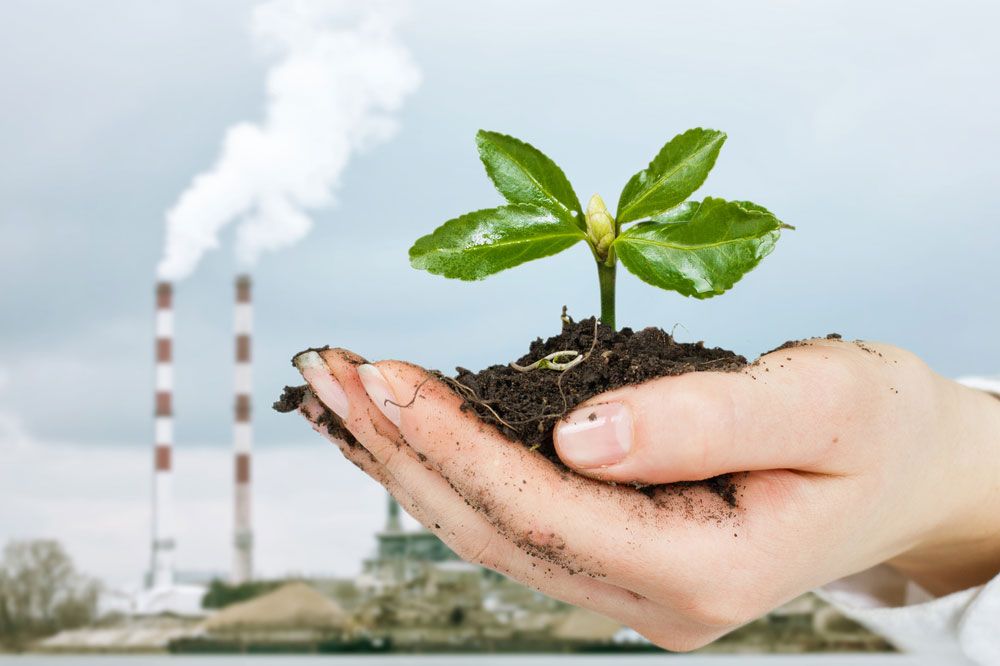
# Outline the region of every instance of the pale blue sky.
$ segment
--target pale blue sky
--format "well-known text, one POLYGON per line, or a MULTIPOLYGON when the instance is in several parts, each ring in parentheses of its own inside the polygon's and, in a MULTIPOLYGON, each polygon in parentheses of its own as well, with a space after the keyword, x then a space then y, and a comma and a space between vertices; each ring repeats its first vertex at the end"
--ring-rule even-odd
MULTIPOLYGON (((403 33, 425 80, 403 109, 397 138, 353 160, 343 179, 335 207, 317 214, 315 232, 301 245, 263 258, 256 270, 255 417, 258 447, 313 443, 311 432, 295 419, 267 409, 282 384, 296 379, 287 359, 299 348, 327 343, 347 346, 370 358, 401 357, 437 368, 476 367, 520 354, 529 339, 556 331, 561 304, 582 318, 597 309, 596 278, 584 247, 472 285, 412 271, 405 255, 411 241, 455 214, 500 203, 476 157, 472 135, 481 127, 512 133, 534 143, 560 163, 583 198, 596 191, 613 203, 621 187, 674 133, 699 125, 723 129, 731 136, 701 193, 759 201, 796 226, 760 267, 725 297, 699 302, 655 290, 625 273, 619 280, 620 325, 682 325, 677 334, 755 355, 790 338, 835 332, 907 346, 948 375, 1000 371, 1000 313, 991 296, 998 279, 997 161, 1000 144, 1000 46, 994 35, 1000 11, 990 2, 580 2, 416 2, 403 33)), ((252 48, 246 29, 251 2, 13 0, 0 8, 0 414, 32 438, 75 446, 117 445, 145 452, 151 444, 152 288, 163 235, 163 214, 195 174, 212 164, 228 124, 260 118, 265 59, 252 48)), ((176 385, 177 447, 230 446, 232 247, 212 253, 177 291, 176 385)))

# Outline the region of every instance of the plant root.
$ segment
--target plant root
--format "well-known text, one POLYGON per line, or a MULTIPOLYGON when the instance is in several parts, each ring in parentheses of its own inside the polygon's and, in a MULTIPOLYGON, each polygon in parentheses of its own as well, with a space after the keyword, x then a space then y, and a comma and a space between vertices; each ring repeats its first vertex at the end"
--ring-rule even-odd
POLYGON ((561 350, 552 353, 526 366, 522 366, 514 362, 509 363, 511 368, 520 372, 529 372, 536 369, 548 369, 563 372, 572 368, 585 360, 585 356, 581 356, 579 352, 575 350, 561 350), (562 362, 557 359, 567 357, 573 360, 562 362))
POLYGON ((387 399, 385 402, 403 409, 412 407, 420 391, 426 383, 435 378, 447 384, 467 402, 480 405, 490 412, 497 421, 511 430, 515 430, 512 424, 505 420, 491 407, 487 401, 481 399, 474 390, 455 379, 447 376, 436 370, 430 370, 429 375, 416 386, 410 400, 404 404, 387 399))
POLYGON ((440 379, 451 386, 456 390, 463 399, 470 403, 479 404, 489 411, 496 420, 512 431, 516 431, 512 424, 504 420, 490 405, 487 401, 481 399, 472 388, 465 385, 453 378, 441 375, 440 379))
POLYGON ((389 399, 384 400, 384 404, 391 404, 400 408, 403 409, 411 407, 414 403, 420 390, 433 376, 428 376, 417 385, 410 400, 405 404, 401 404, 389 399))
MULTIPOLYGON (((512 431, 517 432, 511 425, 523 425, 536 422, 542 422, 548 419, 561 419, 569 410, 568 401, 562 386, 562 382, 568 371, 589 359, 597 345, 599 320, 595 318, 591 345, 587 352, 581 356, 575 356, 571 362, 564 364, 566 367, 562 369, 556 384, 564 406, 561 411, 548 413, 544 411, 537 416, 516 421, 508 422, 500 418, 494 410, 476 396, 476 403, 483 404, 497 419, 501 423, 506 426, 512 431)), ((570 352, 560 351, 545 357, 528 366, 519 366, 514 363, 508 364, 514 369, 523 372, 528 371, 550 357, 568 353, 579 354, 575 351, 570 352)), ((564 305, 563 316, 568 319, 564 305)))

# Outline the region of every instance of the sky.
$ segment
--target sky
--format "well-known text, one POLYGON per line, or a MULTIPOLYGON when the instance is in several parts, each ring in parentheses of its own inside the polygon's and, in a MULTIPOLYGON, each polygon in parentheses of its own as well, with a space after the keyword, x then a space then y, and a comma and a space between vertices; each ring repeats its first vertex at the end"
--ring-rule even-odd
MULTIPOLYGON (((327 343, 350 348, 371 359, 401 358, 444 370, 480 367, 520 355, 532 338, 556 333, 561 305, 580 318, 598 310, 596 277, 584 247, 470 285, 411 270, 405 252, 414 239, 459 213, 500 204, 476 157, 473 135, 482 126, 531 141, 561 164, 582 198, 598 191, 609 202, 670 136, 697 125, 725 130, 730 137, 700 194, 762 202, 798 230, 784 234, 774 253, 724 297, 701 302, 657 291, 625 273, 619 280, 619 325, 677 327, 677 337, 727 347, 752 357, 789 339, 833 332, 903 345, 946 376, 1000 372, 1000 312, 990 298, 1000 277, 996 157, 1000 144, 1000 45, 993 34, 1000 10, 990 2, 712 1, 487 1, 466 3, 425 0, 412 4, 400 34, 421 73, 421 83, 400 108, 396 136, 353 157, 335 187, 333 205, 313 213, 314 229, 304 242, 262 257, 255 267, 255 501, 259 572, 356 573, 383 515, 383 494, 299 420, 267 409, 283 384, 297 381, 288 359, 300 348, 327 343)), ((62 537, 82 568, 119 584, 137 580, 147 563, 152 424, 153 284, 163 249, 165 214, 196 175, 213 165, 228 125, 262 118, 268 60, 249 36, 251 1, 140 3, 129 1, 13 0, 0 4, 0 313, 0 538, 62 537)), ((222 242, 176 290, 176 488, 180 568, 224 571, 228 563, 231 460, 233 235, 226 231, 222 242)))

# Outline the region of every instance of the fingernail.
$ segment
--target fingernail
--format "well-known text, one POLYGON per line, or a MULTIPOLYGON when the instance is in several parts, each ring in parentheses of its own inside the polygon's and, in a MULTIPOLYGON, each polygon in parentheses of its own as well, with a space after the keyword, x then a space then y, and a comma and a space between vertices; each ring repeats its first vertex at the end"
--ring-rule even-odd
POLYGON ((581 468, 592 468, 609 466, 620 462, 629 452, 633 444, 632 417, 628 408, 620 403, 607 403, 576 410, 568 418, 557 425, 556 434, 557 449, 561 459, 571 466, 581 468))
POLYGON ((369 364, 364 364, 357 367, 359 377, 364 388, 373 402, 390 421, 398 427, 400 425, 401 417, 400 407, 396 403, 396 398, 387 382, 377 367, 369 364))
POLYGON ((319 399, 340 418, 346 420, 349 412, 349 403, 345 391, 334 377, 326 363, 316 351, 307 351, 295 357, 293 362, 319 399))

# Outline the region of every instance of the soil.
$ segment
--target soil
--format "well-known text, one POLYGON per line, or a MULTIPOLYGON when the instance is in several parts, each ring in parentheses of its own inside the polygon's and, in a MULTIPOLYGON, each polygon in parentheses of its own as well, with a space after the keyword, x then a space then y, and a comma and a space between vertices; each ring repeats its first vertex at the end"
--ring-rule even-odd
MULTIPOLYGON (((707 347, 702 342, 680 343, 662 329, 652 327, 637 331, 627 328, 616 331, 590 318, 577 322, 565 316, 561 333, 546 340, 537 339, 530 345, 529 352, 515 361, 519 366, 527 366, 556 351, 574 350, 586 355, 584 361, 564 372, 544 368, 522 373, 509 364, 494 365, 477 372, 458 367, 455 379, 444 378, 466 400, 462 408, 475 412, 480 419, 495 426, 508 437, 540 453, 563 468, 554 448, 552 434, 557 421, 581 403, 600 393, 661 377, 708 370, 724 372, 739 371, 747 367, 747 359, 731 351, 707 347)), ((734 475, 723 475, 695 483, 671 484, 677 490, 695 485, 702 486, 721 498, 732 508, 737 504, 737 483, 734 475)), ((664 486, 645 486, 640 489, 651 495, 664 486)))
MULTIPOLYGON (((504 435, 545 456, 562 469, 567 469, 555 453, 552 435, 557 421, 583 402, 600 393, 662 377, 697 371, 736 372, 748 367, 747 359, 728 350, 706 347, 702 342, 680 343, 662 329, 652 327, 637 331, 627 328, 616 331, 591 318, 576 322, 564 315, 561 333, 545 340, 539 338, 530 344, 529 352, 515 361, 518 365, 527 366, 556 351, 575 350, 585 357, 573 367, 563 371, 542 368, 523 373, 508 364, 490 366, 476 373, 459 367, 454 378, 435 373, 465 399, 463 409, 474 412, 481 420, 498 428, 504 435)), ((650 498, 664 491, 685 498, 689 489, 700 487, 719 497, 731 508, 737 506, 740 475, 726 474, 701 481, 636 487, 650 498)), ((280 413, 298 410, 307 395, 308 386, 287 386, 272 407, 280 413)), ((326 410, 316 422, 352 447, 358 442, 331 411, 326 410)))
MULTIPOLYGON (((798 347, 810 344, 815 338, 810 339, 794 340, 786 341, 777 347, 760 355, 764 356, 775 352, 798 347)), ((826 335, 824 339, 831 340, 842 340, 842 335, 838 333, 834 332, 826 335)))
MULTIPOLYGON (((359 444, 353 434, 348 430, 339 417, 324 405, 322 414, 316 420, 317 425, 326 427, 328 433, 344 442, 351 448, 359 444)), ((308 384, 298 386, 285 386, 279 399, 271 405, 274 410, 282 413, 286 413, 298 410, 304 401, 309 390, 308 384)))
POLYGON ((285 386, 281 395, 278 400, 273 403, 272 408, 281 413, 288 413, 297 410, 304 400, 308 389, 307 385, 299 386, 285 386))

